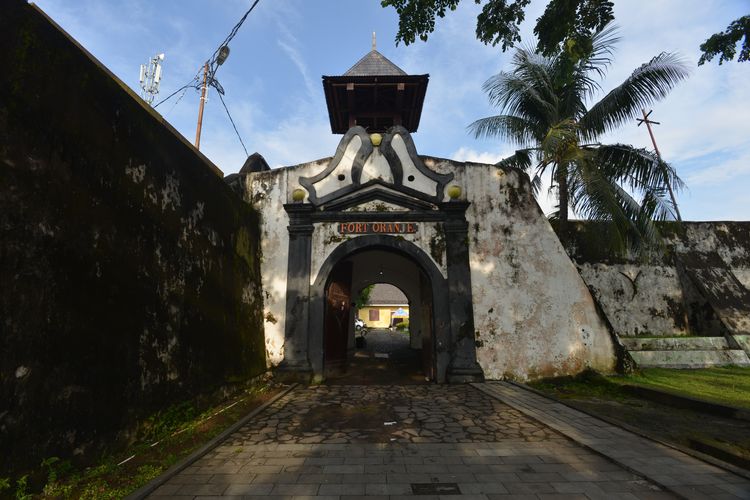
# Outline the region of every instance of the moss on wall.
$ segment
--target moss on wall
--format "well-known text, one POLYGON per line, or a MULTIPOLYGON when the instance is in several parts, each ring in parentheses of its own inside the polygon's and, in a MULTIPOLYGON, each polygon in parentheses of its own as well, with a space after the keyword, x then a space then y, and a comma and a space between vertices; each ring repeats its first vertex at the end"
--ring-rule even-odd
POLYGON ((265 371, 259 263, 258 215, 228 188, 212 166, 131 92, 25 1, 12 0, 4 5, 0 23, 0 61, 6 69, 0 76, 0 248, 0 450, 0 462, 37 465, 44 456, 91 452, 146 413, 180 399, 215 390, 228 382, 249 378, 265 371))

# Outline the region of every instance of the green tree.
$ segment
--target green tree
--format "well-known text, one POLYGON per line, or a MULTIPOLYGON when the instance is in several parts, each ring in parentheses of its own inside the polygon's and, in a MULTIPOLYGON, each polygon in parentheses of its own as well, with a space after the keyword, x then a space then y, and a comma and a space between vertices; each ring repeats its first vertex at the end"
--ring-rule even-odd
POLYGON ((370 285, 363 288, 360 292, 355 301, 355 309, 361 309, 366 306, 369 300, 374 285, 370 285))
POLYGON ((619 249, 638 249, 657 240, 657 232, 652 220, 674 219, 674 208, 665 196, 668 183, 675 191, 684 186, 675 171, 652 152, 622 144, 605 145, 596 141, 600 136, 635 118, 642 108, 666 96, 671 89, 688 75, 687 66, 673 54, 662 53, 637 69, 620 85, 590 107, 586 104, 601 90, 599 83, 611 61, 612 46, 618 40, 611 26, 593 36, 591 52, 574 62, 563 52, 547 57, 526 49, 518 49, 514 54, 511 71, 499 73, 488 80, 483 87, 493 105, 499 108, 501 115, 476 120, 470 127, 476 137, 498 137, 521 147, 514 155, 501 161, 498 165, 522 168, 532 174, 535 191, 539 188, 541 175, 549 170, 558 201, 557 210, 551 217, 558 220, 560 236, 565 239, 570 206, 580 216, 590 219, 611 221, 614 227, 615 247, 619 249))
POLYGON ((712 60, 716 55, 720 55, 719 66, 725 61, 730 61, 734 59, 736 52, 736 45, 743 38, 742 46, 737 61, 742 62, 750 60, 750 45, 748 45, 750 37, 750 16, 744 16, 737 19, 730 24, 725 31, 713 35, 706 40, 700 47, 702 54, 697 65, 701 65, 712 60))
MULTIPOLYGON (((573 50, 580 56, 585 54, 591 49, 591 37, 614 19, 613 2, 606 0, 550 0, 543 15, 538 19, 534 31, 538 41, 537 51, 550 56, 564 49, 573 50)), ((494 45, 501 44, 503 52, 520 41, 519 26, 525 18, 525 10, 531 0, 474 0, 476 4, 484 4, 477 18, 476 34, 478 39, 484 43, 494 45)), ((447 12, 455 10, 461 0, 380 0, 383 7, 393 6, 399 16, 399 28, 395 42, 413 43, 418 36, 424 42, 434 30, 436 17, 443 18, 447 12)))

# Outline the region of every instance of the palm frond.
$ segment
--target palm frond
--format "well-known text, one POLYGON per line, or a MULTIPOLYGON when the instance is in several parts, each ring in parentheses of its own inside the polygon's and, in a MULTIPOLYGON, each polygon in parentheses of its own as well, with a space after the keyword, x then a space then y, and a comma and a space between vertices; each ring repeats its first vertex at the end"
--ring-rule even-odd
POLYGON ((668 184, 675 192, 682 190, 685 185, 672 166, 662 160, 654 153, 650 151, 623 144, 615 144, 611 145, 600 145, 595 148, 598 160, 604 172, 621 182, 625 183, 633 189, 644 191, 660 188, 666 188, 668 184))
POLYGON ((571 205, 577 214, 589 219, 610 222, 615 230, 610 232, 611 246, 621 251, 639 251, 651 247, 659 239, 658 231, 652 218, 656 214, 662 215, 665 199, 656 197, 656 191, 649 191, 642 205, 633 196, 600 168, 595 158, 590 158, 589 161, 580 161, 576 169, 569 169, 570 174, 569 183, 571 205))
POLYGON ((497 162, 495 166, 502 168, 514 168, 527 171, 531 168, 531 158, 530 156, 531 150, 526 149, 516 150, 514 154, 497 162))
POLYGON ((654 102, 665 97, 674 86, 689 75, 688 67, 677 55, 663 52, 634 71, 622 84, 611 91, 590 109, 580 120, 584 137, 590 140, 635 118, 639 111, 654 102))
POLYGON ((538 130, 534 123, 523 117, 507 115, 500 115, 483 118, 475 121, 467 127, 472 134, 477 138, 485 138, 496 137, 510 142, 515 145, 525 146, 534 143, 537 139, 538 130))
POLYGON ((600 31, 594 34, 592 38, 592 51, 588 58, 581 62, 581 68, 586 72, 593 72, 597 74, 599 78, 604 78, 607 69, 611 63, 611 57, 614 51, 614 47, 620 39, 618 32, 618 28, 614 23, 609 23, 600 31))

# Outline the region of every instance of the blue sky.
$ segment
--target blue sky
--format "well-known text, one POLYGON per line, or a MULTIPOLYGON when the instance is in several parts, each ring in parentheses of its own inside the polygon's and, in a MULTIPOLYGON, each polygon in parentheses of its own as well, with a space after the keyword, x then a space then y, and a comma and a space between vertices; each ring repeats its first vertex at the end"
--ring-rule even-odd
MULTIPOLYGON (((320 76, 342 74, 370 49, 372 31, 376 31, 378 50, 408 73, 431 74, 420 127, 414 138, 419 153, 461 160, 494 162, 511 153, 514 148, 498 140, 476 140, 466 132, 466 126, 477 118, 494 114, 480 86, 489 76, 509 67, 510 54, 479 43, 474 34, 478 5, 465 0, 456 12, 437 22, 437 29, 427 42, 395 46, 397 17, 392 8, 382 9, 379 0, 261 0, 231 44, 231 56, 215 75, 226 90, 225 98, 249 152, 259 151, 273 167, 297 164, 332 155, 341 136, 331 134, 320 76)), ((637 67, 662 51, 677 52, 692 66, 692 75, 663 101, 655 104, 652 118, 662 123, 654 129, 664 159, 672 163, 689 187, 677 197, 685 220, 750 220, 750 63, 696 66, 699 44, 711 34, 724 29, 731 20, 748 13, 748 0, 615 0, 616 21, 622 37, 603 87, 605 92, 617 85, 637 67)), ((246 10, 251 0, 36 0, 37 4, 123 81, 139 92, 138 69, 152 54, 165 53, 161 98, 189 81, 246 10)), ((208 95, 200 149, 227 174, 238 171, 246 157, 216 95, 208 95)), ((190 89, 176 105, 175 97, 157 109, 190 141, 194 139, 199 95, 190 89)), ((647 131, 633 122, 603 140, 651 148, 647 131)), ((532 0, 522 32, 525 43, 532 44, 531 29, 548 2, 532 0)), ((553 204, 543 196, 540 203, 547 212, 553 204)))

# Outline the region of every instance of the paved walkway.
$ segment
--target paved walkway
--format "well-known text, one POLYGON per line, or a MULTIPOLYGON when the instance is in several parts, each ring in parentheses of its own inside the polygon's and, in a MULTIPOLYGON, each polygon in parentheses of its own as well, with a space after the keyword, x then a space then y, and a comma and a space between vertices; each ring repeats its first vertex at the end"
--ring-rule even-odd
POLYGON ((586 499, 643 499, 678 498, 664 486, 691 498, 750 498, 750 485, 742 478, 650 442, 510 384, 492 383, 469 386, 423 385, 401 386, 323 386, 299 388, 284 396, 217 447, 154 491, 153 498, 307 498, 353 500, 363 495, 372 500, 417 495, 423 499, 579 498, 586 499), (564 435, 582 441, 590 450, 568 439, 564 435), (597 453, 613 456, 617 464, 597 453), (656 482, 644 478, 652 475, 656 482))

